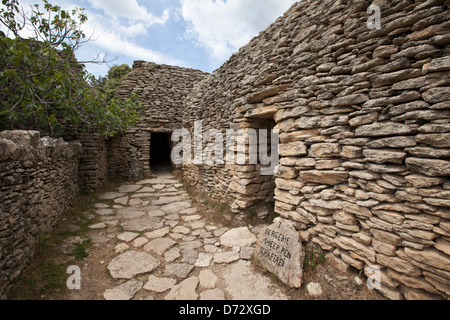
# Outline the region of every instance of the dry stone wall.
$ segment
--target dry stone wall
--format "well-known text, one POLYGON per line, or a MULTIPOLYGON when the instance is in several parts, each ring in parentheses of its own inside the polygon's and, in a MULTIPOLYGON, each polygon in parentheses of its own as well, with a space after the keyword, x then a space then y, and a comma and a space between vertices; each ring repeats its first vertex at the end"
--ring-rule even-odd
POLYGON ((41 138, 38 131, 2 131, 0 135, 0 297, 4 294, 7 287, 20 273, 28 264, 33 256, 37 241, 45 232, 49 232, 62 215, 69 207, 78 194, 78 162, 81 152, 81 145, 77 143, 66 143, 61 139, 57 140, 46 137, 41 138))
MULTIPOLYGON (((381 270, 381 292, 391 299, 431 299, 448 298, 450 294, 450 23, 449 0, 412 1, 408 0, 378 1, 304 0, 294 5, 288 12, 232 57, 220 68, 196 86, 185 102, 183 126, 192 132, 195 121, 203 120, 203 130, 216 129, 225 134, 227 129, 257 128, 264 119, 272 118, 280 132, 280 164, 273 192, 276 212, 295 223, 303 241, 316 243, 329 252, 335 263, 344 268, 351 266, 370 274, 374 266, 381 270), (366 11, 371 4, 377 5, 381 12, 381 29, 369 29, 367 23, 372 14, 366 11)), ((236 211, 247 209, 268 195, 269 184, 254 165, 184 165, 185 180, 215 198, 229 202, 236 211)))
POLYGON ((158 65, 150 62, 136 61, 131 72, 124 80, 117 91, 117 97, 126 98, 133 94, 138 96, 141 103, 145 106, 145 110, 141 113, 141 122, 126 134, 112 139, 109 143, 109 173, 112 178, 129 178, 137 181, 140 175, 147 176, 151 175, 150 166, 150 154, 151 132, 158 132, 170 133, 182 127, 183 101, 192 89, 195 83, 204 78, 206 74, 200 71, 191 69, 165 65, 158 65))

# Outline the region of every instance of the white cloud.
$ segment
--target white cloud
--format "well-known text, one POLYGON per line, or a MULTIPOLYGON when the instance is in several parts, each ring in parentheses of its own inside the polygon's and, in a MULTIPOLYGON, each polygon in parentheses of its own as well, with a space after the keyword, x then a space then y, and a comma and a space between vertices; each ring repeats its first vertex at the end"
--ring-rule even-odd
POLYGON ((145 26, 142 24, 137 24, 126 27, 118 23, 108 24, 104 23, 106 17, 92 12, 88 12, 89 19, 83 28, 83 30, 87 36, 93 35, 91 43, 99 48, 104 52, 110 53, 109 57, 119 54, 119 55, 126 56, 135 60, 141 60, 152 61, 156 63, 173 64, 182 64, 182 62, 172 58, 160 52, 146 48, 130 39, 130 36, 145 32, 145 26))
POLYGON ((188 22, 189 26, 187 31, 187 35, 196 39, 199 45, 205 47, 211 54, 215 58, 224 60, 241 47, 246 44, 255 36, 273 22, 296 2, 295 0, 267 0, 263 1, 259 0, 181 0, 182 7, 181 9, 184 20, 188 22))

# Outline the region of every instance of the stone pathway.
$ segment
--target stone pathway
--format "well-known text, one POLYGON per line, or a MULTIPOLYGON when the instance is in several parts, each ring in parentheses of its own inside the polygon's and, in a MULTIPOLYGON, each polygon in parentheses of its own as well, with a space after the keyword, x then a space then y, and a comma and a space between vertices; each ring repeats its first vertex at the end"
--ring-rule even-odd
POLYGON ((169 173, 161 173, 155 178, 132 184, 124 184, 114 192, 102 194, 95 208, 100 222, 89 227, 117 241, 114 257, 111 261, 105 261, 105 265, 116 285, 105 291, 103 295, 106 300, 154 299, 175 300, 265 300, 289 299, 271 283, 270 279, 252 270, 250 260, 252 256, 257 235, 251 232, 247 227, 232 229, 210 224, 199 214, 180 183, 169 173))

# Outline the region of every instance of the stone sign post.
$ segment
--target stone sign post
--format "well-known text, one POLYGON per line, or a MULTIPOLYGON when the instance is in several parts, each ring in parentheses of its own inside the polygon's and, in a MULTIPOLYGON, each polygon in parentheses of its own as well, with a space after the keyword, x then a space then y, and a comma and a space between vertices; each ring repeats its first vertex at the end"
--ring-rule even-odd
POLYGON ((305 255, 303 249, 298 233, 290 221, 280 218, 276 218, 273 224, 263 229, 260 233, 255 251, 255 258, 265 269, 272 273, 277 275, 281 281, 291 288, 300 288, 302 284, 302 275, 303 263, 305 255))

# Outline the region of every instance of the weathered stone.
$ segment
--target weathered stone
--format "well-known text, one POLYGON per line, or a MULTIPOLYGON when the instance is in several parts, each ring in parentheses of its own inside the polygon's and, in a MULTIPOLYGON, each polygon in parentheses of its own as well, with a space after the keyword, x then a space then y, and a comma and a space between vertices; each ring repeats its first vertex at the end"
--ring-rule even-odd
POLYGON ((450 261, 448 258, 448 256, 440 251, 434 249, 416 250, 409 248, 405 248, 405 254, 411 258, 417 261, 433 267, 448 271, 450 271, 450 261))
POLYGON ((307 154, 307 149, 304 143, 302 142, 297 141, 295 142, 288 143, 282 144, 280 144, 279 149, 279 155, 283 157, 294 157, 303 156, 307 154))
POLYGON ((161 207, 161 210, 169 214, 176 213, 177 213, 182 210, 190 208, 193 205, 189 202, 181 201, 183 202, 176 202, 167 204, 161 207))
POLYGON ((309 295, 316 296, 320 296, 324 293, 323 292, 321 285, 318 283, 314 283, 312 282, 307 285, 307 288, 309 295))
POLYGON ((150 275, 147 282, 144 287, 145 290, 149 291, 153 291, 158 293, 162 293, 174 287, 176 283, 176 280, 171 278, 163 278, 155 277, 154 275, 150 275))
POLYGON ((169 276, 175 276, 183 279, 187 277, 192 270, 193 270, 194 266, 189 264, 183 263, 179 263, 181 264, 174 264, 166 265, 164 273, 164 275, 169 276))
POLYGON ((341 152, 341 148, 339 144, 323 143, 325 144, 315 144, 310 147, 310 149, 309 156, 315 158, 320 158, 337 157, 339 156, 341 152))
POLYGON ((269 271, 277 275, 281 281, 290 287, 296 288, 300 288, 302 284, 302 274, 303 262, 305 255, 299 236, 292 223, 286 220, 277 217, 272 225, 261 230, 255 252, 255 259, 265 268, 269 271))
POLYGON ((232 229, 224 233, 220 238, 221 244, 227 247, 234 247, 236 246, 241 247, 245 247, 250 246, 256 242, 257 240, 255 236, 247 227, 232 229))
POLYGON ((355 133, 355 137, 377 137, 381 136, 413 134, 417 132, 417 127, 415 126, 396 123, 390 122, 381 122, 373 124, 360 126, 361 127, 356 128, 355 133))
POLYGON ((144 252, 128 251, 113 259, 107 267, 110 272, 111 276, 115 279, 131 279, 137 275, 151 272, 160 265, 160 261, 155 258, 149 254, 144 252))
POLYGON ((148 243, 144 248, 145 251, 152 252, 156 253, 158 255, 162 255, 169 249, 177 243, 173 240, 168 238, 158 238, 148 243))
POLYGON ((429 159, 417 158, 407 158, 406 161, 407 166, 411 171, 418 172, 427 176, 435 177, 446 176, 450 176, 450 161, 442 160, 429 159))
POLYGON ((406 152, 394 151, 387 150, 371 149, 366 149, 363 153, 366 159, 366 161, 374 162, 380 164, 387 163, 391 163, 402 164, 404 159, 406 158, 407 154, 406 152))
POLYGON ((128 231, 132 231, 141 232, 151 230, 158 226, 162 220, 155 217, 146 217, 144 218, 143 218, 127 221, 121 224, 124 230, 128 231))
POLYGON ((143 282, 139 281, 131 280, 122 285, 110 290, 107 290, 104 294, 105 301, 106 300, 120 300, 124 301, 127 300, 131 300, 135 295, 142 287, 143 286, 143 282))
POLYGON ((303 181, 308 182, 323 184, 335 185, 346 182, 348 179, 348 172, 330 171, 325 171, 313 170, 311 171, 306 171, 300 172, 300 177, 303 181))
POLYGON ((204 253, 200 253, 196 262, 195 261, 195 266, 198 267, 204 268, 209 267, 213 258, 213 256, 212 254, 204 253))
POLYGON ((446 101, 450 101, 450 91, 449 87, 440 87, 436 88, 432 88, 426 91, 422 94, 422 97, 426 102, 431 103, 437 103, 446 101))
POLYGON ((225 296, 223 291, 217 288, 216 289, 208 290, 201 292, 200 295, 199 300, 208 301, 208 300, 212 301, 216 301, 225 300, 225 296))

